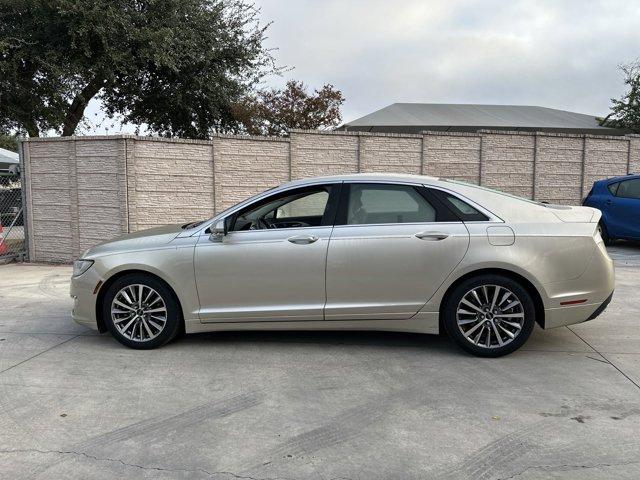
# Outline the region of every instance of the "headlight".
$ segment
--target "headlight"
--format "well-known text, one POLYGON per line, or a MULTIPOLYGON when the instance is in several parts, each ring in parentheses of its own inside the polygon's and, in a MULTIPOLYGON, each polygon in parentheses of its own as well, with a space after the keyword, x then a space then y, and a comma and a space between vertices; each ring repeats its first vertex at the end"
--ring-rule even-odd
POLYGON ((73 264, 73 274, 71 274, 75 277, 81 275, 89 269, 94 262, 93 260, 89 260, 79 259, 81 260, 76 260, 73 264))

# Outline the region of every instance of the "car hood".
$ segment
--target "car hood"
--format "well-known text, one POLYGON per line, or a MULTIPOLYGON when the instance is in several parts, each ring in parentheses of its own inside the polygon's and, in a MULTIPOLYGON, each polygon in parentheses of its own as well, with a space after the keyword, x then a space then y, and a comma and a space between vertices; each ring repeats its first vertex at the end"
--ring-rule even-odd
POLYGON ((85 252, 82 257, 87 259, 115 253, 121 253, 163 246, 167 244, 177 237, 183 231, 181 224, 173 224, 139 231, 123 235, 111 240, 92 247, 85 252))

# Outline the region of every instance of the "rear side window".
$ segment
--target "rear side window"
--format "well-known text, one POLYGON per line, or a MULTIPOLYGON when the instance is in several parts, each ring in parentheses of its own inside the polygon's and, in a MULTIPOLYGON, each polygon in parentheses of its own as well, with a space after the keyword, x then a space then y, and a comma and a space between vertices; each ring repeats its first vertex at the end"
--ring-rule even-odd
POLYGON ((617 194, 618 186, 619 188, 619 183, 613 183, 607 186, 607 187, 610 193, 615 196, 617 194))
POLYGON ((629 198, 634 199, 640 199, 640 178, 636 179, 626 180, 625 181, 619 182, 616 194, 617 197, 629 198))
POLYGON ((346 225, 371 224, 412 223, 432 222, 436 221, 436 210, 414 187, 401 185, 379 184, 350 184, 349 189, 349 199, 347 204, 346 225))

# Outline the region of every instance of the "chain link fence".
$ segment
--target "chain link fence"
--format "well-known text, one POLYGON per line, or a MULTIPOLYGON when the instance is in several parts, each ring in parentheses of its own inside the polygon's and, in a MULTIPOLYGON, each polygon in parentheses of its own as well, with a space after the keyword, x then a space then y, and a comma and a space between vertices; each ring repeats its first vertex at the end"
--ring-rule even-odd
POLYGON ((1 173, 0 176, 0 261, 14 259, 24 259, 26 254, 26 250, 24 220, 24 210, 22 202, 21 180, 19 175, 13 175, 1 173))

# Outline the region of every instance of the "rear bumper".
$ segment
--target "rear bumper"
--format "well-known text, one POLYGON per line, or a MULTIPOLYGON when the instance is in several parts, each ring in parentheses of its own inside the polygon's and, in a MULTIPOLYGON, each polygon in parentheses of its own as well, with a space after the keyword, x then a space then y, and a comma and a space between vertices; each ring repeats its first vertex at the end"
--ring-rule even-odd
POLYGON ((612 292, 609 296, 587 319, 587 321, 592 320, 599 316, 607 307, 610 303, 613 297, 614 292, 612 292))
POLYGON ((594 319, 602 313, 610 303, 614 293, 612 291, 609 296, 602 302, 583 305, 578 305, 555 308, 545 310, 545 329, 575 324, 594 319))
POLYGON ((584 273, 576 279, 545 285, 548 301, 545 310, 544 329, 580 323, 595 318, 604 310, 611 300, 615 285, 615 271, 613 262, 609 257, 603 244, 599 241, 593 255, 589 260, 584 273), (585 303, 569 304, 573 302, 578 302, 586 298, 585 303))

